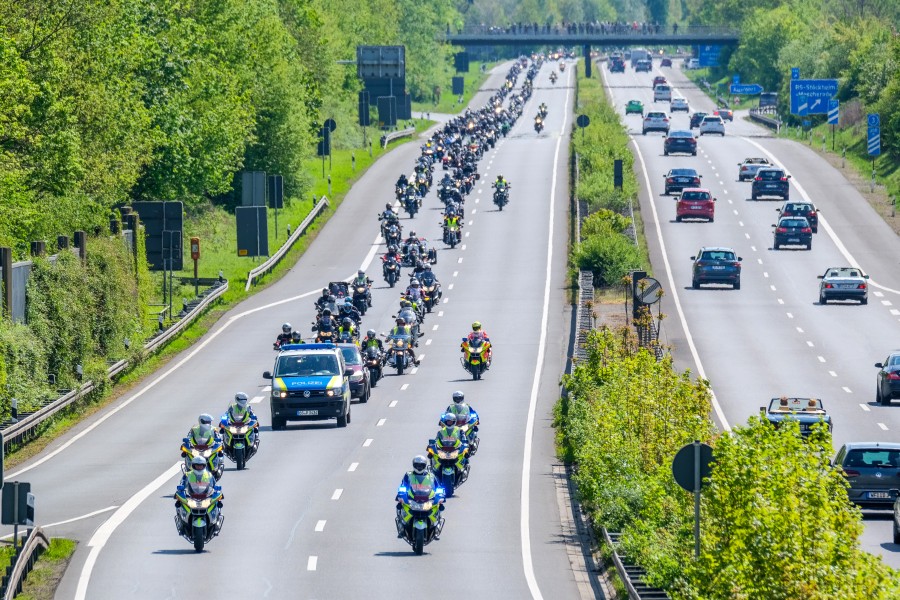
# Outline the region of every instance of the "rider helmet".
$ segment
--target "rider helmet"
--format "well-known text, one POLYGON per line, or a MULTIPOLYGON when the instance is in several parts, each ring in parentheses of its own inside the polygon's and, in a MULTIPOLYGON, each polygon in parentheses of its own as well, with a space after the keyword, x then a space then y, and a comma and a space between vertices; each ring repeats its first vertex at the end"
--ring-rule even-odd
POLYGON ((334 303, 336 302, 336 298, 333 294, 328 296, 328 302, 330 303, 334 303))
POLYGON ((342 322, 343 327, 348 328, 352 326, 352 321, 349 317, 345 317, 342 322))
POLYGON ((392 207, 390 203, 386 203, 385 208, 390 211, 391 209, 392 211, 392 207))
POLYGON ((396 245, 393 244, 388 247, 389 254, 396 254, 398 251, 398 249, 396 245))
POLYGON ((417 278, 413 278, 410 283, 410 286, 414 288, 420 287, 419 286, 419 282, 417 278))
POLYGON ((443 414, 441 418, 441 422, 447 427, 455 426, 457 420, 455 415, 449 412, 443 414))
POLYGON ((480 322, 476 321, 472 323, 472 330, 475 331, 480 331, 482 326, 480 322))
POLYGON ((416 236, 417 235, 415 230, 411 230, 409 236, 415 238, 416 236))
POLYGON ((249 399, 246 393, 242 392, 235 393, 234 401, 237 406, 243 410, 245 410, 249 403, 249 399))
POLYGON ((353 305, 352 299, 349 296, 344 298, 343 304, 346 306, 352 307, 353 305))
POLYGON ((331 316, 331 312, 330 309, 327 308, 322 311, 322 316, 325 317, 329 317, 331 316))
POLYGON ((376 336, 376 331, 373 329, 369 329, 366 334, 368 339, 374 339, 376 336))
POLYGON ((299 331, 294 331, 291 335, 291 341, 296 344, 303 343, 301 335, 299 331))
POLYGON ((360 269, 359 268, 357 275, 359 277, 364 277, 365 275, 365 274, 364 270, 360 269))
POLYGON ((412 463, 413 471, 418 475, 423 475, 427 468, 427 460, 423 455, 418 455, 413 458, 412 463))
POLYGON ((282 329, 283 333, 287 334, 291 333, 292 329, 292 328, 291 324, 286 322, 282 325, 282 329))
POLYGON ((463 402, 464 402, 464 393, 461 391, 455 391, 452 395, 452 399, 454 403, 459 404, 463 402))
POLYGON ((431 265, 429 264, 425 264, 424 266, 424 270, 427 272, 431 272, 431 265))
POLYGON ((404 318, 402 317, 397 317, 396 322, 397 325, 404 326, 406 325, 406 322, 404 318))
POLYGON ((208 436, 211 430, 212 418, 210 414, 205 413, 200 415, 198 419, 199 425, 199 431, 204 437, 208 436))
POLYGON ((191 464, 192 470, 197 473, 199 473, 206 469, 207 463, 206 459, 199 456, 192 457, 191 464))
POLYGON ((327 297, 329 294, 329 289, 327 288, 323 288, 322 291, 322 295, 323 297, 327 297))

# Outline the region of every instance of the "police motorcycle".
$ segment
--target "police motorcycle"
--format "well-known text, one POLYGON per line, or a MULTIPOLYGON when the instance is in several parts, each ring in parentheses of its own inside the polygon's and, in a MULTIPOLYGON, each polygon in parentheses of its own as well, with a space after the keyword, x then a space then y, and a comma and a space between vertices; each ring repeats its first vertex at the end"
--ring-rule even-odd
POLYGON ((184 484, 177 486, 174 496, 176 503, 176 510, 175 521, 177 532, 185 539, 193 544, 196 552, 202 552, 205 545, 220 533, 225 518, 221 513, 221 501, 223 497, 220 486, 201 482, 190 483, 186 479, 184 484))
POLYGON ((223 439, 224 454, 236 464, 237 470, 243 470, 248 460, 258 451, 259 443, 259 428, 258 419, 251 416, 249 411, 239 420, 232 415, 229 410, 220 419, 219 429, 223 439))
MULTIPOLYGON (((467 418, 463 415, 456 415, 457 419, 456 426, 460 428, 465 435, 469 446, 468 451, 468 456, 471 457, 477 453, 480 440, 478 435, 480 420, 476 411, 469 406, 469 414, 467 418)), ((440 419, 437 424, 442 425, 440 419)))
POLYGON ((510 184, 496 183, 492 184, 495 189, 493 196, 493 201, 498 207, 501 212, 504 206, 509 203, 509 192, 510 184))
POLYGON ((427 451, 432 463, 432 469, 445 490, 446 497, 452 497, 456 489, 466 481, 469 475, 470 467, 468 460, 468 447, 461 445, 457 446, 438 439, 430 439, 427 451))
POLYGON ((411 482, 407 485, 402 484, 398 487, 395 523, 399 537, 409 543, 416 555, 422 555, 424 546, 439 538, 445 522, 440 514, 444 508, 443 504, 445 499, 443 488, 426 483, 411 482))
POLYGON ((190 473, 192 460, 196 457, 200 457, 207 461, 207 467, 216 480, 220 479, 224 472, 224 450, 222 442, 214 437, 214 443, 210 445, 192 445, 188 436, 182 439, 181 455, 184 460, 181 466, 182 472, 186 474, 190 473))

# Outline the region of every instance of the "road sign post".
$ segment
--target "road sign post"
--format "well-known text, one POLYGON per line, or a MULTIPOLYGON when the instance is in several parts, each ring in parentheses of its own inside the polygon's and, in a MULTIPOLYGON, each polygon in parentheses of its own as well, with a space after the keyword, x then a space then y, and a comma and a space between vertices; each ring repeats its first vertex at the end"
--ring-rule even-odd
POLYGON ((830 99, 828 105, 828 123, 831 124, 832 142, 832 151, 835 151, 835 128, 839 121, 839 99, 830 99))
POLYGON ((695 558, 699 558, 700 552, 700 494, 704 479, 711 475, 711 466, 713 459, 712 448, 708 445, 695 440, 693 443, 683 446, 677 453, 672 462, 672 470, 674 479, 685 490, 694 494, 695 521, 694 526, 695 550, 695 558))
POLYGON ((880 131, 880 115, 876 113, 872 113, 867 115, 867 147, 868 153, 872 158, 872 173, 870 190, 873 194, 876 183, 876 158, 881 154, 880 131))

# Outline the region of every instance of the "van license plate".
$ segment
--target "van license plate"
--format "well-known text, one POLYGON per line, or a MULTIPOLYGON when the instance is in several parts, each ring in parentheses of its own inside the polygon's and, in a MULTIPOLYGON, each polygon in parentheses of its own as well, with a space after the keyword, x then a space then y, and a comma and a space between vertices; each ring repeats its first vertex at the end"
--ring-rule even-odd
POLYGON ((317 416, 318 414, 318 410, 298 410, 297 412, 297 416, 317 416))
POLYGON ((888 492, 868 492, 866 496, 870 499, 890 499, 892 495, 888 492))

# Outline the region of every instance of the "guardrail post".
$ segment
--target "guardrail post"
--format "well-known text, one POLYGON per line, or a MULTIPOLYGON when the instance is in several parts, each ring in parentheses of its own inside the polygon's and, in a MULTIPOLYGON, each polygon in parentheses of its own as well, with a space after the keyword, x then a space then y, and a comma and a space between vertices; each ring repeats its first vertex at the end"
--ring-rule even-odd
POLYGON ((58 235, 57 238, 57 246, 58 250, 65 250, 69 248, 69 237, 64 235, 58 235))
POLYGON ((11 319, 12 317, 12 250, 8 247, 0 247, 0 269, 2 269, 2 297, 2 314, 11 319))
POLYGON ((87 250, 86 249, 86 233, 80 230, 74 232, 74 246, 79 249, 79 256, 82 260, 86 259, 87 250))
POLYGON ((30 247, 30 252, 33 257, 45 256, 46 251, 46 242, 42 240, 36 240, 31 242, 30 247))
POLYGON ((845 168, 846 148, 847 147, 843 147, 842 149, 841 156, 842 159, 841 164, 841 169, 845 168))

